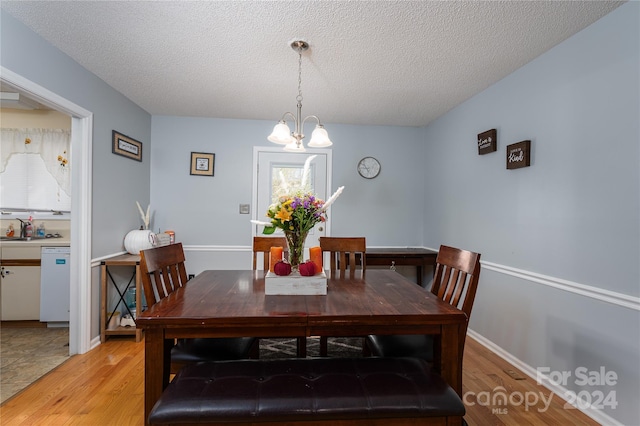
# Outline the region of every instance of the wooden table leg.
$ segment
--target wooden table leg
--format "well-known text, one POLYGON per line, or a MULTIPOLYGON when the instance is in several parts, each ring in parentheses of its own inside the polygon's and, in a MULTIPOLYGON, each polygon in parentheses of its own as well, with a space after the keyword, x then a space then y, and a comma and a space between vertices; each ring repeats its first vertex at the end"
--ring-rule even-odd
POLYGON ((101 269, 101 302, 100 325, 100 335, 101 343, 105 343, 106 339, 106 335, 105 331, 107 327, 106 321, 107 319, 107 278, 106 265, 102 262, 101 269))
POLYGON ((145 374, 144 415, 145 425, 148 425, 148 417, 154 405, 161 395, 163 390, 168 382, 168 376, 170 359, 165 359, 165 350, 164 333, 162 329, 147 329, 145 332, 145 374))
MULTIPOLYGON (((143 311, 142 300, 142 294, 143 290, 141 284, 141 278, 140 265, 138 261, 135 266, 135 270, 136 278, 135 276, 136 299, 136 315, 140 315, 143 311)), ((142 337, 142 329, 137 328, 135 334, 136 338, 135 339, 137 343, 141 341, 142 337)))
POLYGON ((447 324, 442 326, 442 332, 440 342, 440 374, 445 380, 456 392, 462 398, 462 354, 459 342, 461 324, 447 324))
POLYGON ((300 358, 306 358, 307 352, 306 344, 307 346, 307 341, 306 337, 300 337, 296 338, 297 342, 296 341, 297 353, 297 357, 300 358))

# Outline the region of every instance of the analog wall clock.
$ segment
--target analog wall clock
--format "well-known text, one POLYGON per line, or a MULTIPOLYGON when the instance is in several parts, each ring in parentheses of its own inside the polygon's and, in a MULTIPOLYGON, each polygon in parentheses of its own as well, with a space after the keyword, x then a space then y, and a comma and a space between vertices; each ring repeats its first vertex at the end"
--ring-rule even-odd
POLYGON ((363 178, 370 179, 377 177, 380 172, 381 168, 380 162, 376 159, 372 157, 363 157, 359 162, 357 168, 358 172, 363 178))

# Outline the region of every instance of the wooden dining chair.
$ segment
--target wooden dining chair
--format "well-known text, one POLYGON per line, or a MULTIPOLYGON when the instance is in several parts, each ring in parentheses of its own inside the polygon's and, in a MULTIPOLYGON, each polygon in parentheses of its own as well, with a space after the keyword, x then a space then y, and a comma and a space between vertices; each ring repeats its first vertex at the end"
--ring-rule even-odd
POLYGON ((349 271, 349 278, 354 279, 358 264, 363 275, 366 269, 366 237, 319 237, 320 246, 323 253, 328 252, 330 258, 329 267, 332 279, 339 273, 340 278, 345 278, 347 267, 349 271))
POLYGON ((253 241, 253 270, 257 270, 258 255, 262 253, 263 261, 263 270, 269 270, 270 262, 269 256, 271 247, 282 247, 285 260, 288 256, 288 245, 285 237, 264 237, 254 236, 253 241))
MULTIPOLYGON (((184 251, 181 243, 177 243, 140 251, 141 261, 140 260, 141 279, 146 300, 149 307, 168 296, 179 288, 187 285, 188 277, 186 272, 184 251)), ((195 362, 250 358, 258 358, 259 351, 258 340, 252 337, 244 338, 200 338, 178 339, 171 349, 171 373, 175 373, 184 365, 195 362)))
MULTIPOLYGON (((331 278, 336 278, 337 274, 342 279, 346 278, 346 272, 348 268, 350 279, 355 279, 358 264, 363 275, 366 269, 366 237, 320 237, 319 241, 322 253, 329 252, 329 267, 331 278)), ((328 356, 328 337, 320 336, 320 356, 324 357, 328 356)))
MULTIPOLYGON (((269 270, 270 262, 270 249, 273 247, 283 247, 283 253, 285 260, 288 256, 288 245, 285 237, 264 237, 254 236, 253 241, 253 270, 257 270, 258 260, 258 255, 262 253, 263 261, 263 270, 265 271, 269 270)), ((302 358, 306 358, 306 337, 298 337, 296 342, 297 346, 297 357, 302 358)))
MULTIPOLYGON (((444 301, 460 309, 468 316, 460 336, 460 356, 462 356, 468 323, 471 313, 477 289, 480 272, 480 254, 469 251, 442 245, 437 256, 431 292, 444 301)), ((365 341, 365 350, 375 356, 397 356, 418 357, 423 358, 430 362, 434 362, 434 339, 432 335, 369 335, 365 341)))

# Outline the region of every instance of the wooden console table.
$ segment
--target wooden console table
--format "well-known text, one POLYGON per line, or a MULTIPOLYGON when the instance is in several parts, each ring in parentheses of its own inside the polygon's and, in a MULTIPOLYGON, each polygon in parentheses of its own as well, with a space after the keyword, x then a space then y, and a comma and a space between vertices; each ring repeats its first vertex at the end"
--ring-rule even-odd
POLYGON ((367 266, 371 265, 376 266, 388 266, 392 268, 398 265, 407 266, 416 266, 417 278, 417 284, 422 286, 423 276, 425 266, 434 266, 438 252, 428 249, 407 247, 409 248, 366 248, 366 260, 367 266))
POLYGON ((135 279, 136 299, 136 311, 138 314, 142 312, 140 268, 140 255, 123 254, 101 261, 101 302, 100 331, 101 343, 105 342, 108 335, 135 335, 137 343, 141 341, 142 333, 141 329, 134 327, 127 327, 119 326, 114 329, 108 329, 108 321, 109 321, 107 301, 108 293, 107 291, 109 279, 118 293, 119 299, 114 309, 115 310, 120 302, 126 305, 125 296, 127 291, 135 279), (110 273, 108 268, 112 266, 129 266, 134 267, 134 271, 123 292, 121 292, 110 273))

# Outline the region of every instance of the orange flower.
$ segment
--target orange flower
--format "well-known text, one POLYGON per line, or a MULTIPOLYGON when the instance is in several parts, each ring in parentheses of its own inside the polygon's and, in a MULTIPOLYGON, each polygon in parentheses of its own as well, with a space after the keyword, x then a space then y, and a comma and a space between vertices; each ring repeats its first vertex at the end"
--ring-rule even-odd
POLYGON ((275 218, 279 219, 284 222, 287 221, 289 221, 291 218, 291 212, 289 211, 283 206, 278 212, 277 214, 276 212, 275 218))

